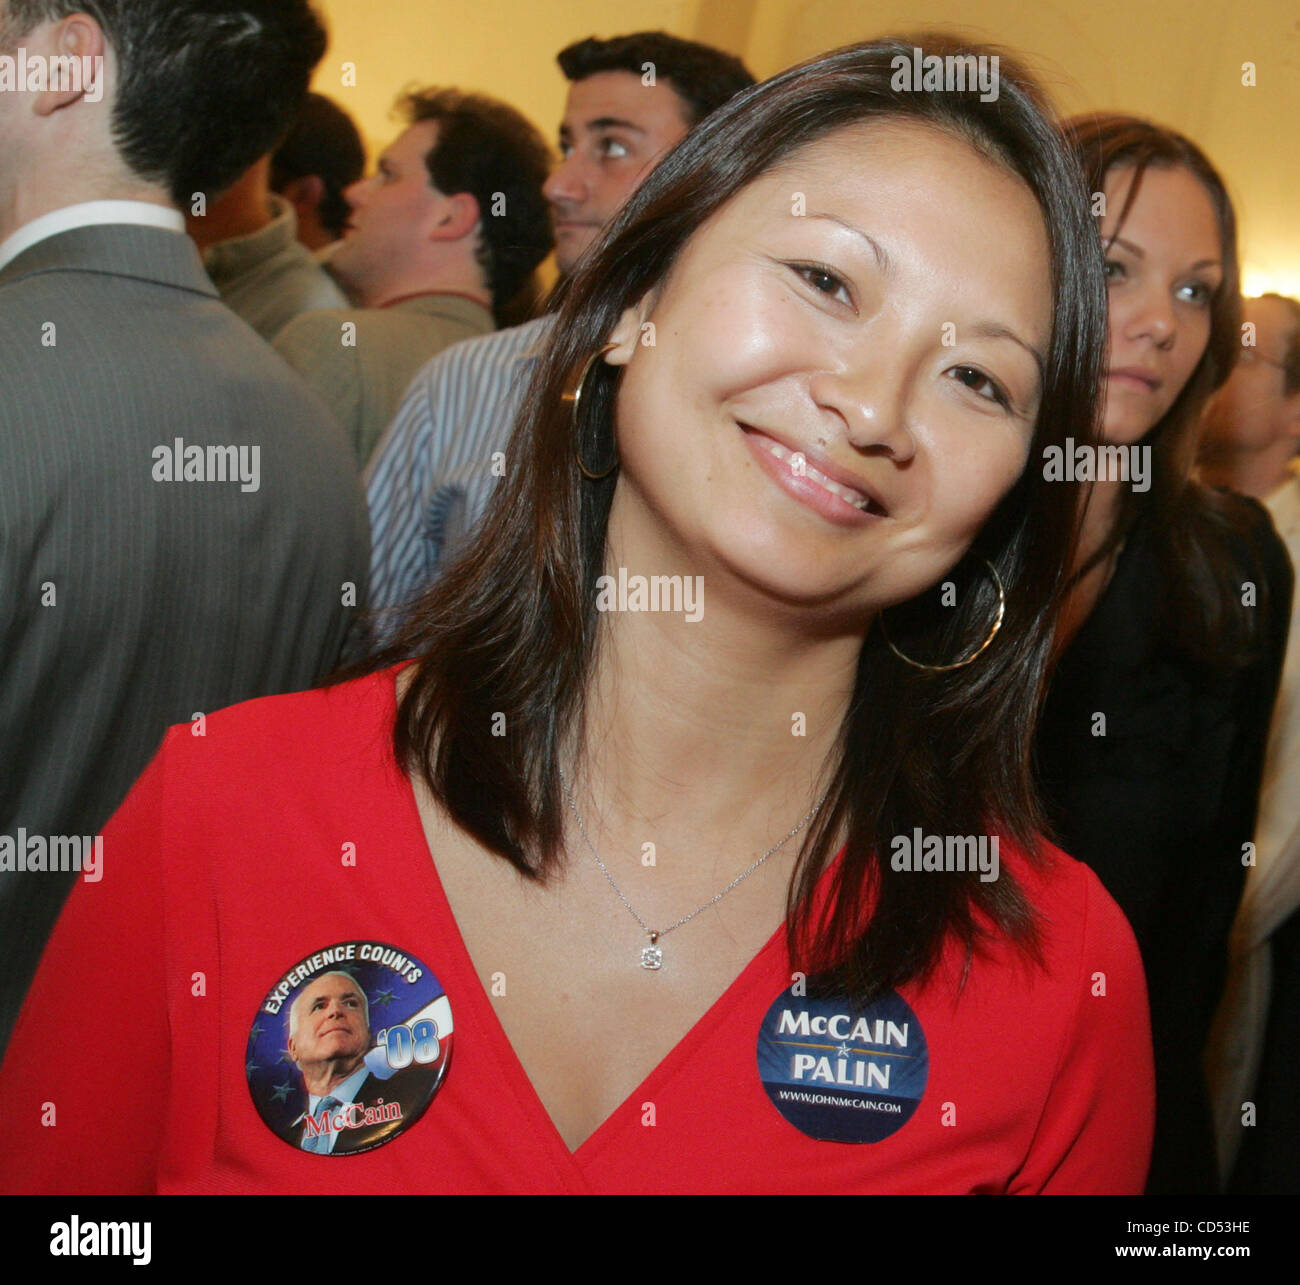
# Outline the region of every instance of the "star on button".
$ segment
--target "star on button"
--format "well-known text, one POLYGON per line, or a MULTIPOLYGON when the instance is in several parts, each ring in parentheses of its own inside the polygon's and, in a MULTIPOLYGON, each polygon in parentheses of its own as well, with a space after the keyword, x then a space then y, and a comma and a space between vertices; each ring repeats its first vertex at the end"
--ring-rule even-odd
POLYGON ((372 1002, 375 1007, 386 1007, 395 1001, 395 996, 393 990, 381 990, 377 994, 372 1002))
POLYGON ((286 1083, 282 1085, 276 1085, 272 1087, 272 1097, 274 1101, 286 1101, 289 1095, 292 1091, 292 1085, 286 1083))
POLYGON ((250 1033, 250 1039, 256 1040, 264 1031, 266 1029, 258 1022, 255 1023, 250 1033))
POLYGON ((278 1063, 292 1063, 294 1060, 288 1049, 284 1049, 280 1050, 280 1054, 278 1059, 278 1063))
POLYGON ((246 1063, 246 1073, 251 1076, 258 1068, 258 1064, 251 1060, 246 1063))
POLYGON ((842 1058, 848 1058, 852 1051, 846 1043, 842 1043, 836 1050, 837 1054, 842 1058))

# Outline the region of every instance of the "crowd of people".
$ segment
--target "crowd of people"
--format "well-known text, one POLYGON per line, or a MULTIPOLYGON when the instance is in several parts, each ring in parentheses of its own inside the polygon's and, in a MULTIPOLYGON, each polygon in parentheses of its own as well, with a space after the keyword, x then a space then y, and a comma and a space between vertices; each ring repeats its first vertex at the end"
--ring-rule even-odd
POLYGON ((4 1191, 316 1191, 327 1166, 331 1191, 1270 1192, 1300 1191, 1300 1118, 1288 1079, 1300 1041, 1300 632, 1291 589, 1300 549, 1300 302, 1277 294, 1242 301, 1236 211, 1211 157, 1172 127, 1116 111, 1062 119, 1016 56, 932 32, 838 48, 758 82, 734 54, 657 31, 579 40, 555 54, 569 89, 556 154, 517 108, 481 92, 430 84, 397 100, 406 124, 365 177, 365 148, 343 105, 307 90, 328 36, 307 0, 0 0, 0 54, 98 68, 100 91, 68 75, 0 96, 0 1084, 10 1110, 0 1167, 4 1191))

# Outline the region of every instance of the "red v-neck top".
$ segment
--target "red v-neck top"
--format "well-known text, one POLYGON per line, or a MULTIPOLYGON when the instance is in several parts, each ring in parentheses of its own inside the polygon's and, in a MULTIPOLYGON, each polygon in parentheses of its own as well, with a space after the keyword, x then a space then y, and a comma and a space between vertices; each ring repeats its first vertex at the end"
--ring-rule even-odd
POLYGON ((477 977, 431 862, 411 787, 393 760, 394 670, 329 689, 254 701, 208 716, 202 737, 178 726, 105 831, 101 881, 79 881, 49 945, 0 1074, 7 1125, 0 1135, 0 1187, 35 1192, 1141 1192, 1153 1125, 1153 1076, 1144 979, 1133 937, 1122 915, 1089 869, 1057 853, 1041 874, 1004 844, 1002 854, 1042 916, 1046 969, 1029 966, 1002 946, 975 960, 960 995, 955 947, 929 986, 900 992, 923 1029, 930 1065, 921 1100, 903 1126, 877 1142, 818 1141, 784 1118, 759 1080, 756 1044, 767 1010, 792 982, 779 931, 668 1056, 574 1154, 570 1154, 531 1087, 494 1013, 489 979, 477 977), (387 942, 431 966, 452 1005, 455 1044, 444 1082, 423 1116, 383 1146, 345 1157, 305 1153, 277 1138, 254 1107, 245 1070, 250 1029, 269 990, 297 961, 337 942, 387 942))

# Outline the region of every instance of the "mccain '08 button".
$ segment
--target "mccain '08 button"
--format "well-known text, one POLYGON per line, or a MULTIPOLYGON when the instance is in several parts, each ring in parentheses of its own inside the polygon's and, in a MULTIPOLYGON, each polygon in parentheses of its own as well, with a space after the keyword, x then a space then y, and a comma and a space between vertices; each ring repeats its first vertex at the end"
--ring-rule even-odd
POLYGON ((252 1100, 263 1121, 282 1140, 306 1154, 334 1156, 357 1154, 391 1142, 419 1119, 441 1085, 451 1057, 453 1030, 450 1003, 435 975, 421 960, 386 943, 359 940, 335 944, 302 959, 280 977, 261 1001, 248 1040, 245 1068, 252 1100))

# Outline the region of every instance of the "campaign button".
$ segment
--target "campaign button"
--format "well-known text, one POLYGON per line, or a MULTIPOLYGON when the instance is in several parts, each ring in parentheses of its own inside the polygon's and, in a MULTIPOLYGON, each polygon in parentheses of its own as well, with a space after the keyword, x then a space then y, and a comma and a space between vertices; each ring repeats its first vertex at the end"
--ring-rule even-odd
POLYGON ((758 1074, 773 1106, 792 1125, 813 1139, 849 1143, 874 1143, 890 1136, 910 1121, 924 1093, 928 1077, 928 1050, 924 1032, 913 1010, 895 991, 864 1007, 854 1007, 843 997, 805 998, 786 989, 772 1003, 761 1023, 757 1045, 758 1074))
POLYGON ((253 1104, 266 1125, 287 1144, 306 1154, 333 1156, 357 1154, 388 1143, 419 1120, 444 1079, 452 1052, 453 1027, 450 1003, 436 976, 421 960, 386 943, 358 939, 332 945, 298 961, 278 979, 259 1004, 247 1045, 245 1069, 253 1104))

